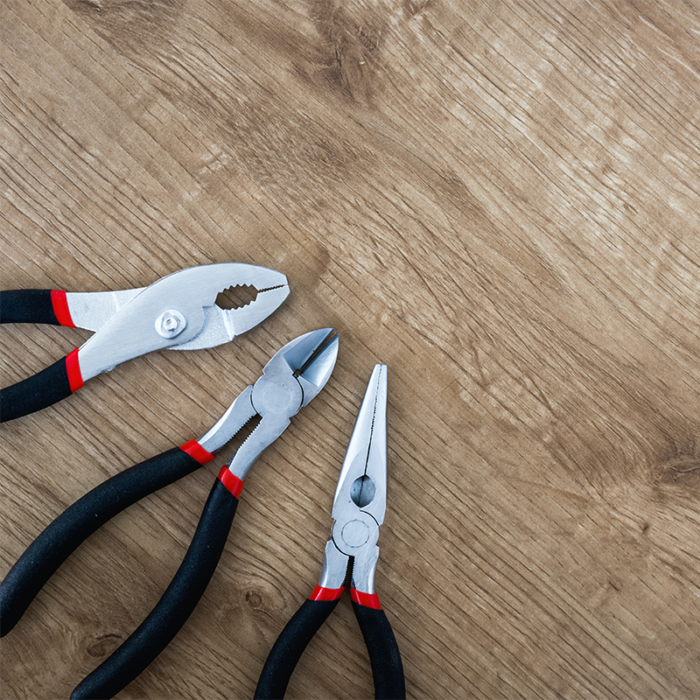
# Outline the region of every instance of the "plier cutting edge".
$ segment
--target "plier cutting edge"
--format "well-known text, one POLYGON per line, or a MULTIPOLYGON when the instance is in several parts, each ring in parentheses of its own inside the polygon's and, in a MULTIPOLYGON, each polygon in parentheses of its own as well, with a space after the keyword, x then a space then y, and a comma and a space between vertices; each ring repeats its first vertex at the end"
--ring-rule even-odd
POLYGON ((401 657, 392 629, 375 592, 374 579, 379 556, 378 535, 386 511, 387 477, 386 405, 387 401, 387 369, 385 365, 375 365, 355 425, 336 488, 332 512, 333 524, 331 536, 326 545, 322 572, 318 585, 281 632, 264 665, 255 693, 256 700, 283 699, 292 673, 308 644, 338 603, 343 592, 347 575, 351 572, 351 596, 353 608, 368 649, 375 687, 375 697, 389 699, 405 698, 405 683, 401 657))
POLYGON ((107 659, 78 685, 72 695, 72 699, 112 697, 138 676, 172 640, 191 614, 205 590, 216 568, 231 527, 247 472, 265 449, 285 431, 293 416, 317 396, 328 380, 334 368, 338 350, 338 334, 332 329, 321 329, 301 336, 287 344, 270 359, 256 383, 243 390, 216 424, 203 436, 121 472, 86 494, 49 525, 27 549, 0 584, 0 632, 3 636, 14 627, 39 591, 61 564, 86 538, 115 515, 139 499, 188 474, 214 458, 214 454, 257 415, 261 420, 219 474, 210 493, 191 543, 180 567, 159 602, 133 634, 107 659))
POLYGON ((90 379, 138 356, 165 348, 183 350, 210 348, 229 341, 256 326, 278 308, 290 293, 287 279, 282 273, 263 267, 240 263, 220 263, 184 269, 164 277, 147 287, 109 292, 75 293, 56 290, 13 290, 0 292, 0 323, 39 323, 81 328, 96 331, 85 343, 65 357, 37 374, 0 391, 0 422, 8 421, 34 412, 54 404, 78 390, 90 379), (217 295, 231 287, 252 286, 259 292, 254 301, 244 307, 226 310, 216 305, 217 295))

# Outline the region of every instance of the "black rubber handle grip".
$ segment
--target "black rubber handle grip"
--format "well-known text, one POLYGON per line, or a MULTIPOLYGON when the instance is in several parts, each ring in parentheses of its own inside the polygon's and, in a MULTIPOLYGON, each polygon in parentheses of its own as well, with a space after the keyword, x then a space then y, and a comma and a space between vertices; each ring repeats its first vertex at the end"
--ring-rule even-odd
POLYGON ((0 422, 6 422, 35 412, 59 402, 73 393, 69 382, 66 357, 62 359, 36 374, 15 384, 0 390, 0 422))
POLYGON ((185 476, 200 467, 200 463, 183 450, 177 447, 123 471, 98 486, 74 503, 49 525, 26 550, 12 568, 0 585, 0 636, 4 636, 13 628, 50 577, 80 544, 115 515, 145 496, 185 476))
POLYGON ((129 684, 154 660, 176 635, 193 611, 204 592, 216 568, 228 536, 239 500, 217 479, 206 503, 199 523, 190 546, 181 565, 167 589, 153 610, 139 627, 113 654, 78 685, 71 695, 71 700, 103 698, 110 698, 129 684))
POLYGON ((313 600, 307 599, 283 629, 270 652, 261 673, 254 696, 255 700, 281 700, 284 696, 291 676, 304 651, 311 640, 338 603, 339 598, 331 601, 313 600))
POLYGON ((28 290, 18 290, 0 291, 0 323, 4 324, 15 323, 32 323, 61 325, 55 314, 51 296, 51 290, 44 290, 30 289, 28 290))
POLYGON ((363 606, 353 601, 353 607, 368 650, 374 680, 375 692, 375 698, 385 700, 403 700, 406 696, 404 675, 402 661, 396 640, 389 622, 383 610, 363 606))

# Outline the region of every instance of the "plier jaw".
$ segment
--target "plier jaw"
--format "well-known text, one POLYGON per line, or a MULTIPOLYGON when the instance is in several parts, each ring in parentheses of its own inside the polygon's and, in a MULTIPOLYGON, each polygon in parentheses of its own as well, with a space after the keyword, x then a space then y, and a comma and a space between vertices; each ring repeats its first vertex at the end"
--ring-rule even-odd
MULTIPOLYGON (((287 279, 282 273, 266 268, 240 263, 219 263, 180 270, 159 280, 132 297, 102 323, 91 338, 79 349, 78 358, 83 382, 128 360, 153 351, 167 348, 185 350, 210 348, 229 341, 254 327, 277 309, 289 294, 287 279), (219 293, 236 286, 253 286, 258 292, 256 299, 242 308, 226 310, 215 305, 219 293)), ((102 303, 106 311, 108 307, 106 298, 102 303)))
POLYGON ((352 590, 368 595, 374 595, 374 579, 379 553, 377 545, 379 534, 379 526, 383 523, 386 509, 387 485, 387 437, 386 433, 387 367, 379 364, 374 367, 359 411, 335 492, 332 515, 334 521, 331 537, 326 548, 322 578, 337 588, 336 583, 345 579, 347 568, 352 566, 352 590))
POLYGON ((358 512, 370 515, 379 526, 383 523, 386 509, 387 483, 387 444, 386 421, 387 399, 387 365, 376 364, 373 370, 358 414, 335 491, 332 514, 333 520, 345 522, 355 517, 358 512))
POLYGON ((235 435, 255 416, 259 416, 261 420, 228 464, 229 471, 243 482, 249 468, 262 451, 278 437, 290 423, 291 419, 319 393, 329 379, 336 363, 339 344, 338 336, 334 329, 327 328, 310 332, 293 340, 276 353, 266 365, 261 376, 254 385, 247 387, 210 431, 198 441, 210 453, 215 452, 235 435))

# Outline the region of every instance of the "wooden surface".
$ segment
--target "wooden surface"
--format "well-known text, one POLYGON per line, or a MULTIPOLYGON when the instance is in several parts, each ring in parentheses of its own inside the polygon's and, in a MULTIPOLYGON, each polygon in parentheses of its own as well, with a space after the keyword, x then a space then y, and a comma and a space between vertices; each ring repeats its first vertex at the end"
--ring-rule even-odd
MULTIPOLYGON (((338 366, 327 387, 251 470, 219 569, 191 620, 164 653, 120 696, 124 698, 250 698, 272 641, 318 580, 336 479, 372 364, 389 364, 389 499, 376 584, 401 649, 410 698, 700 698, 700 4, 695 0, 495 0, 487 2, 428 0, 4 0, 0 6, 0 286, 95 291, 143 286, 184 266, 234 260, 270 266, 288 274, 293 293, 281 312, 243 338, 209 351, 151 354, 99 377, 62 404, 0 426, 2 575, 49 521, 88 489, 130 465, 204 433, 282 344, 308 330, 334 324, 342 336, 338 366)), ((2 640, 2 698, 62 698, 125 639, 158 600, 186 550, 214 476, 231 448, 210 465, 119 515, 81 547, 49 582, 15 630, 2 640)), ((344 600, 308 649, 290 684, 288 698, 365 698, 374 695, 367 655, 348 600, 344 600)), ((3 387, 46 366, 90 337, 86 331, 26 325, 0 328, 3 387)))

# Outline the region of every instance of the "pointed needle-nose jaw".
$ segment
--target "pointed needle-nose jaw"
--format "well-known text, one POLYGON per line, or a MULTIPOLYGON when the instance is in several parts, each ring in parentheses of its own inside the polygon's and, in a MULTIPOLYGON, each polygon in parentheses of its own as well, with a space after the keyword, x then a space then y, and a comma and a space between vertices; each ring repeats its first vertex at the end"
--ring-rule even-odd
POLYGON ((387 387, 387 366, 379 364, 374 367, 359 411, 335 492, 332 516, 338 526, 341 523, 351 523, 357 516, 360 511, 371 516, 379 526, 383 523, 386 507, 387 479, 387 445, 386 422, 387 387))
POLYGON ((370 595, 374 594, 374 579, 379 553, 377 544, 380 526, 383 522, 386 508, 387 476, 386 419, 387 387, 387 369, 385 365, 375 365, 355 425, 335 492, 332 515, 334 521, 331 537, 326 546, 321 587, 338 588, 342 581, 350 561, 352 561, 352 586, 355 590, 370 595))

